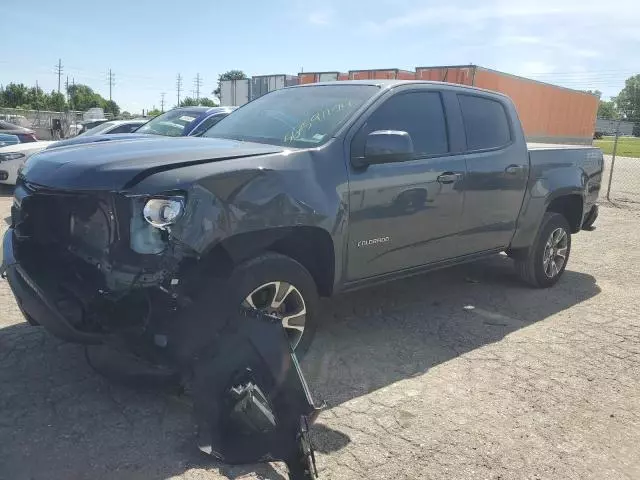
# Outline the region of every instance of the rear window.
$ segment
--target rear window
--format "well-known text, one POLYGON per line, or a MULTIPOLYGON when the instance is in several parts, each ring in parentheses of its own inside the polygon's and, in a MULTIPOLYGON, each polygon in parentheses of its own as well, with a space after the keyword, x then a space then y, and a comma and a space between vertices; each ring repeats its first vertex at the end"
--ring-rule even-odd
POLYGON ((510 143, 511 139, 509 124, 505 109, 500 102, 486 98, 468 95, 458 95, 463 118, 466 135, 467 145, 467 149, 472 151, 496 148, 502 147, 510 143))

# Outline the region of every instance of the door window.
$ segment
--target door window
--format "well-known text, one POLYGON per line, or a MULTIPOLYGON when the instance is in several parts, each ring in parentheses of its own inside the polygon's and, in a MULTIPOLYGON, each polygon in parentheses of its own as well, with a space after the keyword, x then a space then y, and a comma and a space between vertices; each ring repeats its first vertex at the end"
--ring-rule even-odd
POLYGON ((438 92, 429 91, 419 92, 415 91, 395 95, 382 104, 369 118, 363 128, 354 140, 354 153, 359 156, 364 155, 364 144, 369 133, 380 130, 395 130, 408 132, 412 139, 416 157, 445 154, 449 151, 449 146, 445 116, 441 96, 438 92))
POLYGON ((508 120, 505 109, 500 102, 486 98, 469 95, 458 95, 458 99, 460 104, 466 135, 467 143, 467 149, 471 151, 499 148, 505 146, 511 142, 511 134, 508 120))

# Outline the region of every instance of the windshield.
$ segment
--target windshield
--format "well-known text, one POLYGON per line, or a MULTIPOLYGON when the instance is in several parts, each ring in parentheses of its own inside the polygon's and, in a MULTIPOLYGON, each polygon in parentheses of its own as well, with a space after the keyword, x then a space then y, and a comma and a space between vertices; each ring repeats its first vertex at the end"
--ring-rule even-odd
POLYGON ((346 120, 361 106, 378 91, 378 87, 367 85, 331 85, 323 86, 283 89, 272 92, 249 103, 225 118, 204 133, 204 137, 225 138, 294 147, 311 147, 320 145, 329 140, 346 120))
POLYGON ((89 129, 89 130, 86 131, 79 135, 77 136, 89 136, 99 134, 113 127, 116 124, 113 122, 106 122, 89 129))
POLYGON ((188 110, 181 109, 169 111, 154 118, 139 128, 136 133, 164 135, 162 136, 182 136, 185 128, 202 114, 203 110, 188 110))

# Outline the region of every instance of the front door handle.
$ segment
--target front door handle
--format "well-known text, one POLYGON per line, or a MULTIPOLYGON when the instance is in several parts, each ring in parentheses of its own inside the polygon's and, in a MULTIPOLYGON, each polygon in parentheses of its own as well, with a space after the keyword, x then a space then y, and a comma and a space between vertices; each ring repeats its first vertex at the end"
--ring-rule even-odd
POLYGON ((505 168, 505 173, 511 175, 515 175, 521 173, 526 168, 522 165, 511 164, 505 168))
POLYGON ((443 173, 437 177, 437 181, 442 184, 450 184, 456 182, 461 176, 461 174, 457 173, 449 172, 445 172, 443 173))

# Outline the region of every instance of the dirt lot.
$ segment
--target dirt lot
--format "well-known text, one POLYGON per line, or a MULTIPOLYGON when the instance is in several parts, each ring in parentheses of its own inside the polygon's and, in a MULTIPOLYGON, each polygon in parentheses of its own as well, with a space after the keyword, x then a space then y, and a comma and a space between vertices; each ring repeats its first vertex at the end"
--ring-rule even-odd
MULTIPOLYGON (((606 206, 594 232, 576 235, 569 268, 561 282, 551 290, 532 290, 517 282, 508 259, 501 257, 348 295, 324 303, 324 324, 304 366, 316 393, 330 402, 316 429, 321 477, 327 479, 452 478, 459 479, 640 479, 640 316, 638 309, 640 270, 640 211, 606 206)), ((86 365, 81 347, 62 343, 22 321, 5 281, 0 282, 0 479, 194 479, 255 478, 256 468, 229 468, 211 463, 195 451, 189 407, 182 402, 113 386, 95 375, 86 365)), ((256 467, 259 476, 282 479, 280 467, 256 467)), ((6 217, 11 199, 0 199, 0 213, 6 217)))
MULTIPOLYGON (((640 158, 617 156, 615 161, 615 165, 610 196, 611 200, 620 202, 640 204, 640 158)), ((603 180, 603 184, 602 198, 605 198, 612 158, 612 155, 605 155, 605 174, 603 180)))

